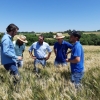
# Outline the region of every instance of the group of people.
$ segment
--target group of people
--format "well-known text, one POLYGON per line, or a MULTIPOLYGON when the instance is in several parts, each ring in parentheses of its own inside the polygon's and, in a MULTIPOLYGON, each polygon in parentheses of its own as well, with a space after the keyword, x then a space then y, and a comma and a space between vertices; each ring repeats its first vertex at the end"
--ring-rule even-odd
MULTIPOLYGON (((80 45, 80 41, 79 41, 81 37, 80 33, 76 31, 71 31, 73 32, 69 33, 70 37, 70 43, 66 41, 64 41, 64 37, 62 33, 57 33, 55 39, 56 37, 57 42, 54 45, 53 50, 54 48, 55 57, 54 66, 57 67, 60 65, 63 67, 66 67, 68 62, 70 62, 71 70, 71 81, 74 83, 75 87, 78 87, 80 84, 82 78, 84 74, 84 51, 81 44, 80 45), (71 53, 71 57, 69 58, 67 58, 67 56, 70 52, 71 53), (68 50, 68 49, 70 49, 69 53, 68 50)), ((10 72, 11 75, 13 75, 16 81, 20 79, 20 77, 19 73, 18 68, 23 66, 23 53, 25 49, 25 43, 27 43, 28 42, 25 36, 24 35, 20 35, 18 36, 16 41, 13 41, 13 37, 18 33, 16 32, 20 29, 14 24, 11 24, 7 26, 6 31, 7 31, 4 35, 1 40, 1 62, 5 69, 10 72)), ((34 70, 37 74, 39 72, 37 65, 40 64, 44 67, 46 67, 46 62, 50 57, 52 50, 49 45, 48 43, 44 42, 44 37, 43 35, 39 35, 38 37, 38 41, 33 43, 30 47, 29 49, 29 53, 31 58, 34 59, 34 70), (33 52, 34 50, 34 54, 33 56, 33 52)))

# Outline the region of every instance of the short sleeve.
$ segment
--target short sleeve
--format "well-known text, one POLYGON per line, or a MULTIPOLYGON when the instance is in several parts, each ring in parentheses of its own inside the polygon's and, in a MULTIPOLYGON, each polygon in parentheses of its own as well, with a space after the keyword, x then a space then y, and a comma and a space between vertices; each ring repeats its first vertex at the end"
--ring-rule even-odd
POLYGON ((73 56, 76 57, 80 57, 81 55, 81 47, 78 47, 78 46, 74 48, 73 52, 73 56))
POLYGON ((53 51, 52 50, 49 45, 48 43, 47 46, 47 51, 49 52, 53 51))
POLYGON ((32 52, 34 48, 33 49, 34 45, 35 44, 32 44, 29 49, 28 51, 32 52))

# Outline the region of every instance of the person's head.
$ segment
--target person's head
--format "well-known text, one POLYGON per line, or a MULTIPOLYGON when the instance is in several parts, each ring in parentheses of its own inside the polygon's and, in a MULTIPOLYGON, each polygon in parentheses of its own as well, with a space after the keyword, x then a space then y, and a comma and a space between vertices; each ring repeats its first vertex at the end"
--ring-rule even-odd
POLYGON ((71 31, 73 32, 69 33, 70 37, 70 42, 75 43, 77 40, 78 42, 81 37, 81 34, 80 33, 76 31, 71 31))
POLYGON ((44 36, 41 34, 40 36, 39 34, 38 41, 41 45, 42 44, 44 40, 44 36))
POLYGON ((16 32, 20 29, 14 24, 9 24, 6 29, 7 33, 11 35, 13 37, 18 33, 16 32))
POLYGON ((19 45, 23 45, 23 43, 28 43, 27 39, 26 41, 26 36, 22 35, 19 35, 17 38, 17 42, 19 45))
POLYGON ((64 37, 66 37, 61 34, 63 33, 57 33, 55 38, 57 39, 55 40, 59 41, 57 42, 61 44, 63 40, 64 37))

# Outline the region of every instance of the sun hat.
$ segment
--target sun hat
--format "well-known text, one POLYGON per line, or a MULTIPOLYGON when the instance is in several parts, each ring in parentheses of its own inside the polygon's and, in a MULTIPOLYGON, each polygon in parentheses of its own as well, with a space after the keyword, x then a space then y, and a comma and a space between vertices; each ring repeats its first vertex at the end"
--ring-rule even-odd
POLYGON ((74 31, 68 33, 69 35, 73 35, 74 37, 78 37, 80 40, 81 36, 80 32, 74 30, 74 31))
POLYGON ((62 33, 57 33, 55 37, 53 37, 57 39, 64 38, 65 37, 65 35, 64 37, 62 33))
POLYGON ((22 35, 20 35, 16 38, 25 43, 28 43, 27 39, 26 41, 26 36, 22 35))

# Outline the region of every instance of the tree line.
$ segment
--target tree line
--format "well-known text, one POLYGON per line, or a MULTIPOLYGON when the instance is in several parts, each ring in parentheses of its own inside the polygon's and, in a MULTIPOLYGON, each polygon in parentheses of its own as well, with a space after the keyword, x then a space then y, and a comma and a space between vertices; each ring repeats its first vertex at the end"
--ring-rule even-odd
MULTIPOLYGON (((100 45, 100 35, 92 34, 82 34, 82 31, 81 33, 82 35, 80 41, 82 45, 100 45)), ((43 34, 45 38, 45 42, 49 43, 49 45, 54 45, 54 44, 56 41, 57 40, 53 38, 55 34, 56 33, 50 32, 48 33, 43 33, 43 34)), ((38 35, 34 33, 35 34, 31 33, 33 34, 29 33, 30 34, 25 33, 24 34, 25 35, 28 41, 29 42, 25 45, 29 46, 34 42, 38 41, 38 37, 39 33, 38 35)), ((64 40, 70 42, 69 40, 69 36, 65 36, 64 40)), ((2 38, 3 34, 0 34, 0 40, 2 38)), ((24 33, 19 33, 22 34, 24 33)), ((67 32, 66 34, 68 34, 67 32)))

